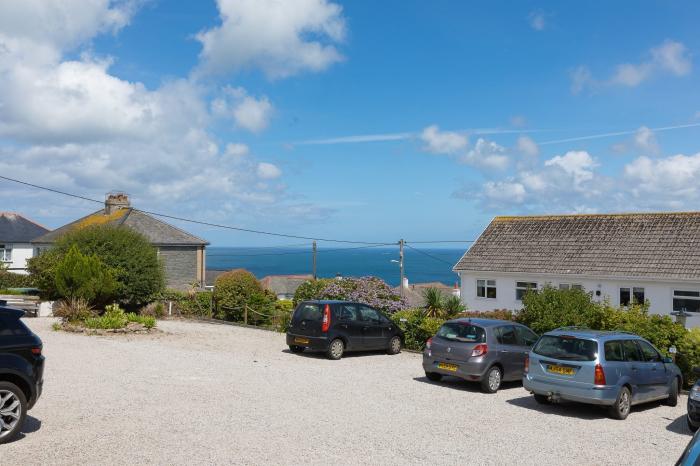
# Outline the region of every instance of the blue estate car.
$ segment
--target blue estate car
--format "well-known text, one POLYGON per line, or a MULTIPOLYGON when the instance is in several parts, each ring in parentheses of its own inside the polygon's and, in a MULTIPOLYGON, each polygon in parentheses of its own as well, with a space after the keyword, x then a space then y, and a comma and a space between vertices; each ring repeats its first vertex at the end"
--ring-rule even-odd
POLYGON ((677 405, 682 379, 681 372, 670 358, 663 357, 653 345, 639 336, 624 332, 609 332, 567 327, 548 332, 541 337, 530 352, 523 381, 524 388, 535 395, 536 402, 543 403, 564 400, 607 406, 612 417, 618 419, 626 419, 632 405, 663 399, 671 406, 677 405))

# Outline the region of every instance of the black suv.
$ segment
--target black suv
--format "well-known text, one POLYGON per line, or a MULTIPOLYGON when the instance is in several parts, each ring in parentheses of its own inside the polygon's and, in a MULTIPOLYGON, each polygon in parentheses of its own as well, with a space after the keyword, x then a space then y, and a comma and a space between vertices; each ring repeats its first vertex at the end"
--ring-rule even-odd
POLYGON ((43 382, 44 358, 42 354, 42 342, 39 337, 30 331, 20 319, 24 315, 24 311, 0 306, 0 444, 10 441, 18 434, 24 423, 27 411, 33 407, 41 394, 43 382))
POLYGON ((403 333, 390 319, 377 310, 365 304, 345 301, 319 300, 301 302, 294 311, 286 338, 290 350, 295 353, 302 353, 305 349, 325 351, 329 359, 337 360, 341 358, 345 351, 385 350, 390 354, 400 353, 403 343, 403 333))

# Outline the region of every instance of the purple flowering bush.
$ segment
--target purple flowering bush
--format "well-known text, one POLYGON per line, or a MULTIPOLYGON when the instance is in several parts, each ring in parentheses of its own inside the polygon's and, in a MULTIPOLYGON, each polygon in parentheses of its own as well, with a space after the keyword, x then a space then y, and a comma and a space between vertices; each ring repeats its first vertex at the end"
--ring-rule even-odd
POLYGON ((397 294, 380 278, 371 277, 326 279, 307 282, 298 288, 294 298, 295 304, 302 300, 315 299, 332 299, 352 301, 363 303, 380 310, 392 314, 407 307, 407 302, 397 294))

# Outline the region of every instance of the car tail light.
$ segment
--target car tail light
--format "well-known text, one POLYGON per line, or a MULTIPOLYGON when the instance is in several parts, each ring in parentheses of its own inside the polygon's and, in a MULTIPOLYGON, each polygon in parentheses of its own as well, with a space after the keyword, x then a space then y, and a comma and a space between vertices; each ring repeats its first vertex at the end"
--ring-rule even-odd
POLYGON ((330 305, 326 304, 324 308, 323 315, 322 326, 322 330, 323 332, 327 332, 330 326, 331 314, 330 309, 330 305))
POLYGON ((488 351, 488 347, 487 344, 477 344, 473 349, 471 356, 473 357, 477 357, 485 355, 488 351))
POLYGON ((35 355, 40 356, 42 352, 42 348, 40 347, 33 347, 31 350, 32 354, 35 355))
POLYGON ((428 339, 426 343, 426 348, 429 349, 431 348, 432 342, 432 337, 428 339))
POLYGON ((606 381, 605 374, 603 368, 600 364, 596 364, 595 368, 594 383, 596 385, 606 385, 606 381))
POLYGON ((529 371, 529 356, 527 356, 525 357, 524 366, 524 373, 526 373, 526 375, 529 371))

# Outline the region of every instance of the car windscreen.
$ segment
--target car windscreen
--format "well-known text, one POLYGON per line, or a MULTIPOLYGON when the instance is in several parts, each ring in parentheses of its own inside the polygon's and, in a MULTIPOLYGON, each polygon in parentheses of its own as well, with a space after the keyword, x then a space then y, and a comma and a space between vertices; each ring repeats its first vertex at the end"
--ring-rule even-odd
POLYGON ((296 322, 303 321, 322 321, 322 314, 321 307, 317 304, 304 304, 302 303, 296 310, 292 319, 296 322))
POLYGON ((532 351, 539 355, 562 360, 583 361, 592 361, 596 359, 598 351, 598 347, 597 342, 566 335, 544 335, 539 340, 532 351))
POLYGON ((451 322, 443 324, 438 331, 437 336, 447 340, 474 343, 484 343, 486 340, 486 334, 484 329, 478 326, 466 323, 451 322))

